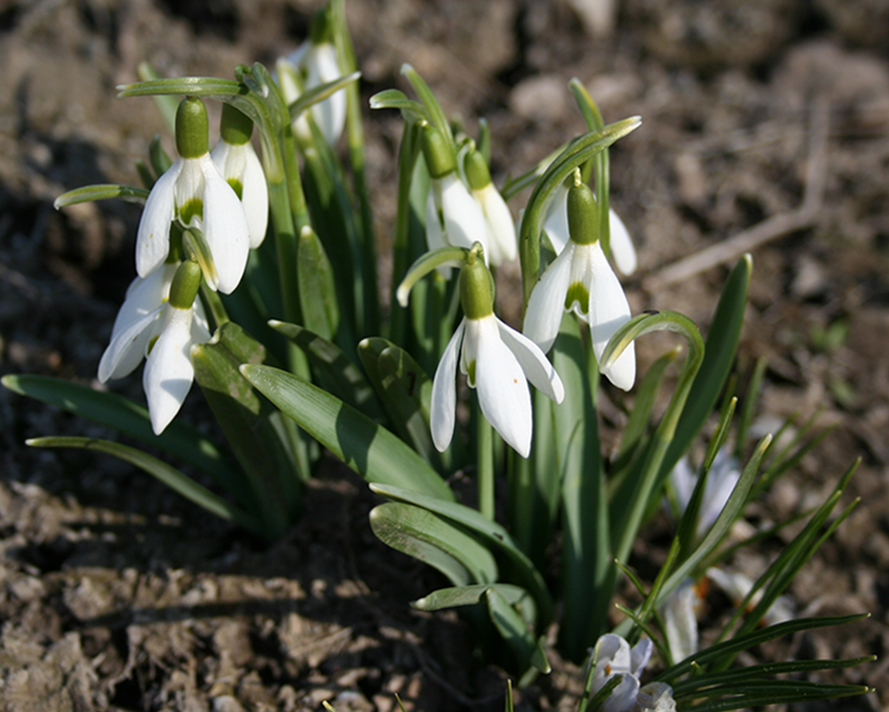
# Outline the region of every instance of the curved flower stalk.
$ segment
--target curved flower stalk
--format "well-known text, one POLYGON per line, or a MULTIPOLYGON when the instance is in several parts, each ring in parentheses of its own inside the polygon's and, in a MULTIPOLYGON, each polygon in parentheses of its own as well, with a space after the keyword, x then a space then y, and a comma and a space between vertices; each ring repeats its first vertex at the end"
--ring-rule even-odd
POLYGON ((200 268, 194 261, 179 264, 165 265, 145 278, 137 277, 131 285, 114 324, 111 340, 100 361, 98 375, 100 383, 128 376, 146 358, 143 380, 153 431, 160 435, 178 412, 192 385, 194 374, 190 353, 192 344, 207 342, 210 337, 207 319, 197 293, 201 278, 200 268))
MULTIPOLYGON (((568 208, 568 187, 562 183, 555 191, 545 216, 543 226, 556 253, 560 254, 569 241, 568 208)), ((610 207, 609 216, 610 248, 617 268, 621 273, 628 276, 634 273, 638 264, 637 255, 630 235, 622 220, 614 210, 610 207)))
MULTIPOLYGON (((278 79, 286 103, 291 104, 305 91, 336 80, 344 76, 332 37, 332 28, 325 12, 321 11, 316 16, 312 26, 312 37, 288 56, 277 61, 278 79)), ((310 109, 313 120, 329 145, 334 146, 343 132, 347 109, 347 99, 345 90, 339 90, 326 99, 315 104, 310 109)), ((302 115, 293 121, 293 130, 298 136, 311 139, 311 133, 306 117, 302 115)))
POLYGON ((458 362, 471 388, 477 388, 481 412, 493 427, 512 448, 525 458, 530 454, 533 424, 532 409, 528 381, 558 404, 564 399, 564 387, 557 373, 542 351, 529 339, 500 321, 493 313, 493 292, 490 273, 480 258, 481 247, 477 244, 470 253, 460 275, 461 300, 465 315, 446 348, 434 376, 431 399, 430 426, 434 444, 439 451, 444 451, 451 441, 455 424, 456 394, 456 373, 458 362))
POLYGON ((470 187, 471 194, 482 210, 487 229, 487 242, 490 264, 495 267, 515 259, 518 253, 516 229, 509 210, 502 196, 493 184, 486 162, 478 151, 472 150, 467 154, 464 164, 465 173, 470 187))
POLYGON ((600 707, 603 712, 674 712, 677 707, 672 695, 672 687, 663 683, 651 683, 641 687, 640 678, 650 658, 653 646, 650 639, 644 638, 631 649, 628 642, 620 636, 613 634, 606 634, 597 641, 593 655, 592 694, 598 693, 614 676, 620 676, 620 681, 600 707))
POLYGON ((556 339, 563 311, 572 311, 589 324, 595 354, 600 363, 600 370, 615 385, 624 390, 632 389, 635 379, 635 352, 632 342, 614 362, 603 368, 602 356, 610 338, 630 317, 629 305, 620 283, 609 265, 597 236, 595 199, 589 187, 582 183, 577 171, 575 183, 568 195, 569 240, 559 255, 549 266, 533 290, 526 310, 523 332, 547 353, 556 339))
POLYGON ((482 209, 458 176, 456 158, 440 132, 430 123, 423 127, 422 149, 430 176, 430 187, 426 208, 426 228, 427 244, 430 251, 449 246, 470 249, 476 241, 482 245, 485 259, 489 259, 489 229, 482 209))
POLYGON ((180 104, 176 120, 176 138, 179 157, 154 185, 147 199, 138 229, 136 245, 136 266, 138 275, 144 278, 163 265, 169 254, 171 221, 177 220, 185 227, 195 227, 201 231, 211 258, 206 265, 208 286, 227 294, 236 288, 245 270, 250 244, 248 222, 240 200, 212 160, 208 148, 206 109, 200 99, 189 97, 180 104))
POLYGON ((250 249, 254 249, 260 246, 266 235, 269 208, 268 187, 261 163, 250 141, 254 125, 250 119, 229 104, 222 105, 221 139, 211 153, 211 158, 219 171, 240 199, 247 219, 250 249))

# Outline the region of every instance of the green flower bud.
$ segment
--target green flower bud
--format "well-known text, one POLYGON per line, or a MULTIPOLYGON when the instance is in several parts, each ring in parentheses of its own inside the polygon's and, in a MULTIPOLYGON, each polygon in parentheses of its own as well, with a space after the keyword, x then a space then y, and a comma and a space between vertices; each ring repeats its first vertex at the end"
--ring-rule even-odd
POLYGON ((577 244, 593 244, 598 240, 599 228, 598 212, 595 197, 592 191, 581 179, 580 171, 576 169, 574 185, 568 191, 568 219, 569 233, 571 240, 577 244))
POLYGON ((478 150, 473 150, 466 154, 464 165, 465 172, 469 185, 472 190, 479 190, 492 183, 489 169, 482 154, 478 150))
POLYGON ((201 283, 202 275, 201 268, 196 261, 188 260, 181 264, 174 275, 170 290, 169 302, 171 306, 180 309, 191 309, 201 283))
POLYGON ((238 146, 243 145, 249 142, 251 138, 253 130, 253 123, 251 119, 228 103, 223 103, 220 130, 220 135, 223 141, 229 144, 238 146))
POLYGON ((466 261, 460 273, 459 283, 461 302, 465 316, 470 319, 479 319, 492 315, 494 310, 494 283, 490 272, 485 264, 480 243, 475 243, 467 256, 466 261))
POLYGON ((188 97, 179 104, 176 116, 176 140, 177 150, 180 156, 187 159, 198 158, 208 153, 209 149, 208 136, 208 120, 206 108, 201 100, 196 97, 188 97))
POLYGON ((422 142, 422 149, 430 176, 434 179, 440 179, 456 170, 456 159, 441 132, 434 126, 426 123, 423 127, 422 142))

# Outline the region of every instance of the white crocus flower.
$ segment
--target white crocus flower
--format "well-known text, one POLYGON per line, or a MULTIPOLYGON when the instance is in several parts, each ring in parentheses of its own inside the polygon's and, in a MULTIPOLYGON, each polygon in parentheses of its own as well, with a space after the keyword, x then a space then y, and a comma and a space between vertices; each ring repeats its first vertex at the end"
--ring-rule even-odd
POLYGON ((268 187, 261 163, 250 141, 253 126, 250 120, 228 104, 223 104, 223 115, 220 141, 212 151, 211 157, 218 170, 240 198, 247 220, 250 248, 256 249, 265 239, 268 222, 268 187))
POLYGON ((444 451, 451 441, 455 424, 456 396, 456 373, 458 361, 462 373, 466 374, 469 386, 477 389, 480 408, 483 415, 508 444, 524 457, 530 454, 533 424, 532 407, 528 382, 559 404, 564 398, 564 387, 557 373, 542 351, 530 340, 501 321, 493 313, 493 297, 490 274, 478 254, 479 244, 470 253, 460 275, 461 300, 465 315, 446 348, 434 376, 431 398, 430 425, 433 441, 438 451, 444 451))
POLYGON ((170 225, 176 219, 185 227, 196 227, 201 231, 209 253, 208 272, 205 276, 210 287, 229 294, 237 287, 246 266, 250 242, 247 220, 241 201, 214 163, 208 151, 206 111, 200 99, 190 98, 182 102, 177 113, 177 146, 180 156, 156 182, 147 199, 138 230, 136 246, 136 268, 140 277, 146 277, 164 264, 170 249, 170 225))
MULTIPOLYGON (((754 582, 745 574, 738 572, 731 572, 715 568, 709 568, 706 573, 706 578, 720 588, 729 598, 734 606, 740 606, 754 586, 754 582)), ((776 598, 764 615, 763 620, 766 625, 774 625, 791 620, 795 617, 794 605, 792 599, 785 594, 776 598)), ((747 605, 748 614, 758 604, 764 592, 760 588, 751 598, 747 605)))
POLYGON ((589 323, 594 351, 602 372, 616 386, 627 391, 634 385, 636 368, 634 345, 630 344, 612 364, 602 370, 601 359, 609 340, 619 327, 630 319, 630 308, 620 283, 611 268, 596 236, 594 199, 589 188, 578 182, 572 189, 572 195, 577 195, 576 225, 572 217, 572 234, 565 247, 547 269, 533 290, 526 310, 523 332, 546 352, 551 348, 558 334, 563 312, 572 311, 589 323))
POLYGON ((685 578, 669 596, 661 607, 661 613, 664 623, 664 631, 667 643, 674 662, 680 662, 699 650, 699 636, 697 620, 703 606, 702 588, 695 584, 691 578, 685 578))
MULTIPOLYGON (((545 215, 543 226, 556 253, 560 253, 568 243, 569 237, 567 206, 568 187, 561 183, 554 192, 553 197, 545 215)), ((625 275, 630 275, 635 272, 638 264, 636 252, 629 233, 624 223, 614 210, 609 209, 609 227, 611 252, 618 270, 625 275)))
POLYGON ((487 251, 490 264, 496 267, 517 257, 517 242, 516 229, 509 210, 503 198, 492 182, 487 164, 481 154, 475 150, 471 150, 466 156, 464 162, 464 171, 470 187, 471 194, 480 207, 486 224, 487 251))
POLYGON ((676 704, 672 696, 672 689, 664 683, 651 683, 641 687, 640 677, 650 658, 652 651, 652 643, 650 639, 644 638, 631 649, 628 642, 620 636, 613 634, 607 634, 599 638, 594 649, 593 660, 594 665, 592 691, 593 696, 605 686, 612 677, 620 676, 620 681, 600 708, 604 712, 672 712, 676 710, 676 704))
POLYGON ((157 435, 163 431, 179 410, 192 385, 194 374, 190 353, 191 344, 207 342, 210 337, 206 316, 196 293, 200 278, 200 269, 193 262, 186 265, 165 265, 145 278, 138 278, 132 283, 114 324, 111 340, 100 361, 98 376, 100 382, 127 376, 146 358, 143 380, 153 430, 157 435), (190 278, 193 286, 185 289, 188 296, 169 300, 174 277, 180 267, 191 271, 190 278))
MULTIPOLYGON (((724 508, 736 486, 741 474, 738 461, 733 457, 720 450, 715 457, 706 481, 698 513, 698 519, 696 527, 696 538, 700 539, 708 532, 724 508)), ((692 470, 687 457, 681 457, 671 472, 670 481, 680 515, 686 511, 691 500, 697 481, 697 473, 692 470)))

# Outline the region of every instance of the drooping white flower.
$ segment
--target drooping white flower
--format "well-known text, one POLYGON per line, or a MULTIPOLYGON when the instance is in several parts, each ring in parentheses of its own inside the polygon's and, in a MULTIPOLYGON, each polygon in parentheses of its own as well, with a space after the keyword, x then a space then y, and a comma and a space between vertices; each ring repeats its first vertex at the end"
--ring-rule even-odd
POLYGON ((202 232, 210 257, 205 276, 210 287, 229 294, 237 287, 246 266, 250 242, 247 220, 241 201, 213 162, 208 151, 206 110, 199 99, 189 98, 181 102, 177 117, 177 146, 180 156, 157 181, 148 196, 138 228, 136 247, 136 268, 140 277, 146 277, 164 264, 170 249, 170 225, 176 219, 185 227, 196 227, 202 232))
POLYGON ((470 189, 471 194, 480 207, 487 227, 487 238, 486 242, 489 263, 496 267, 516 259, 518 246, 515 225, 506 203, 500 193, 493 184, 487 164, 481 154, 475 150, 471 150, 464 159, 464 170, 470 189))
MULTIPOLYGON (((546 232, 555 251, 559 255, 569 241, 568 213, 567 207, 568 187, 561 183, 555 190, 544 219, 543 228, 546 232)), ((609 208, 609 219, 610 247, 617 268, 623 275, 630 275, 636 270, 638 263, 636 252, 628 231, 622 220, 614 210, 609 208)))
POLYGON ((488 226, 481 208, 454 171, 439 178, 431 178, 426 210, 426 227, 427 243, 430 251, 446 246, 470 248, 474 242, 480 242, 483 246, 488 260, 488 226))
POLYGON ((265 237, 268 223, 268 187, 261 163, 250 141, 253 126, 250 120, 228 104, 224 104, 220 141, 211 153, 211 158, 219 171, 240 199, 247 219, 250 248, 255 249, 262 243, 265 237))
POLYGON ((632 388, 635 378, 635 352, 632 342, 611 365, 603 369, 601 359, 609 340, 619 327, 630 319, 629 305, 620 283, 610 266, 595 233, 595 213, 592 194, 587 186, 577 183, 572 190, 585 213, 579 215, 566 246, 549 266, 533 289, 525 315, 523 332, 546 352, 552 347, 560 327, 562 315, 565 311, 573 311, 589 324, 595 354, 600 363, 600 369, 614 385, 625 390, 632 388))
MULTIPOLYGON (((338 54, 330 34, 328 21, 323 15, 318 15, 312 30, 313 38, 304 43, 288 56, 277 61, 278 79, 285 101, 289 104, 295 101, 305 91, 341 78, 344 74, 341 69, 338 54)), ((329 97, 313 105, 310 110, 313 120, 329 145, 334 146, 343 132, 347 110, 347 98, 344 90, 340 89, 329 97)), ((304 115, 295 119, 293 127, 296 134, 310 139, 311 132, 304 115)))
POLYGON ((650 658, 652 650, 652 641, 645 637, 631 649, 628 642, 620 636, 613 634, 606 634, 599 638, 594 649, 593 658, 594 665, 592 691, 593 696, 615 676, 620 676, 620 681, 600 708, 604 712, 672 712, 676 710, 676 704, 672 696, 672 687, 663 683, 651 683, 642 687, 639 679, 650 658))
POLYGON ((460 276, 461 301, 465 315, 446 348, 434 376, 431 398, 430 427, 434 444, 439 451, 444 451, 451 441, 455 424, 456 396, 456 374, 458 362, 462 373, 466 374, 469 386, 476 389, 482 414, 509 445, 525 458, 530 452, 533 426, 532 407, 528 382, 559 404, 564 398, 564 387, 557 373, 542 351, 533 342, 498 319, 493 313, 493 297, 490 274, 478 254, 481 245, 473 248, 460 276))
MULTIPOLYGON (((176 299, 170 300, 171 287, 179 265, 165 265, 145 278, 137 277, 131 285, 114 324, 111 340, 100 361, 98 375, 100 383, 127 376, 146 358, 143 380, 153 431, 157 434, 163 432, 180 408, 192 385, 194 373, 190 355, 191 344, 208 342, 210 336, 206 316, 195 289, 191 294, 190 305, 186 306, 176 299)), ((200 269, 196 268, 197 281, 200 282, 200 269)))
MULTIPOLYGON (((738 461, 721 449, 715 457, 706 481, 699 509, 696 530, 696 538, 700 539, 708 532, 724 508, 740 478, 740 471, 738 461)), ((697 481, 698 476, 689 463, 687 457, 681 457, 671 472, 670 481, 680 515, 686 511, 691 500, 697 481)))

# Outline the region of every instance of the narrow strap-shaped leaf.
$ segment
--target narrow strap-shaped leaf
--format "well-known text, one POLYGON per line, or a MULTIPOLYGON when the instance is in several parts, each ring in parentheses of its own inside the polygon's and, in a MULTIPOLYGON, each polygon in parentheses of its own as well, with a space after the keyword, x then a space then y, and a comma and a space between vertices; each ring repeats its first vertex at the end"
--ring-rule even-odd
POLYGON ((160 436, 155 436, 152 430, 147 409, 122 396, 108 392, 100 392, 79 384, 56 378, 42 376, 9 374, 0 379, 4 386, 15 392, 35 399, 118 430, 177 457, 211 475, 223 488, 231 490, 235 482, 243 479, 243 474, 230 464, 225 454, 200 432, 179 419, 174 420, 160 436))
POLYGON ((291 119, 294 119, 314 105, 328 98, 336 92, 361 78, 361 72, 356 71, 329 82, 318 85, 310 89, 303 91, 297 99, 288 106, 288 109, 291 119))
POLYGON ((382 421, 383 415, 375 398, 373 389, 358 367, 347 358, 340 348, 328 340, 306 328, 298 325, 273 320, 269 322, 271 327, 301 348, 308 358, 321 384, 329 391, 373 420, 382 421))
POLYGON ((402 73, 409 81, 419 97, 431 122, 441 133, 447 142, 452 153, 456 156, 456 148, 450 125, 442 108, 427 84, 411 65, 405 64, 402 68, 402 73))
POLYGON ((331 394, 296 376, 281 370, 259 365, 245 365, 241 367, 242 374, 280 409, 308 433, 369 482, 387 484, 423 493, 435 501, 454 501, 453 492, 440 476, 416 453, 395 435, 331 394))
POLYGON ((455 502, 434 498, 422 493, 380 483, 371 485, 371 490, 388 498, 422 507, 466 528, 487 544, 501 551, 509 560, 520 584, 534 596, 544 625, 552 619, 552 602, 547 588, 542 576, 525 554, 520 550, 511 536, 502 526, 488 519, 475 510, 455 502))
POLYGON ((471 583, 492 583, 498 579, 497 565, 490 551, 469 534, 452 524, 445 521, 429 510, 402 503, 388 502, 374 508, 370 514, 370 522, 375 535, 388 545, 434 567, 444 574, 457 586, 464 586, 471 583))
POLYGON ((332 267, 329 259, 320 240, 311 227, 305 227, 302 232, 298 241, 297 258, 297 277, 299 288, 301 311, 306 327, 329 341, 337 334, 340 318, 332 267))
POLYGON ((33 447, 65 447, 92 450, 111 455, 127 462, 151 475, 183 496, 220 518, 231 521, 260 536, 266 536, 268 530, 251 515, 231 504, 166 463, 138 449, 122 444, 104 440, 85 437, 60 436, 28 439, 25 443, 33 447))
POLYGON ((542 660, 535 655, 537 644, 533 634, 526 623, 511 604, 495 588, 488 588, 484 594, 491 620, 501 636, 512 649, 518 659, 520 668, 528 668, 534 663, 540 665, 539 672, 548 673, 551 669, 544 655, 542 660))
POLYGON ((438 589, 411 603, 412 607, 419 610, 430 611, 477 604, 482 601, 488 589, 494 589, 511 605, 516 607, 524 621, 530 625, 536 621, 536 607, 533 599, 526 589, 511 584, 497 583, 491 584, 475 584, 466 586, 438 589))

